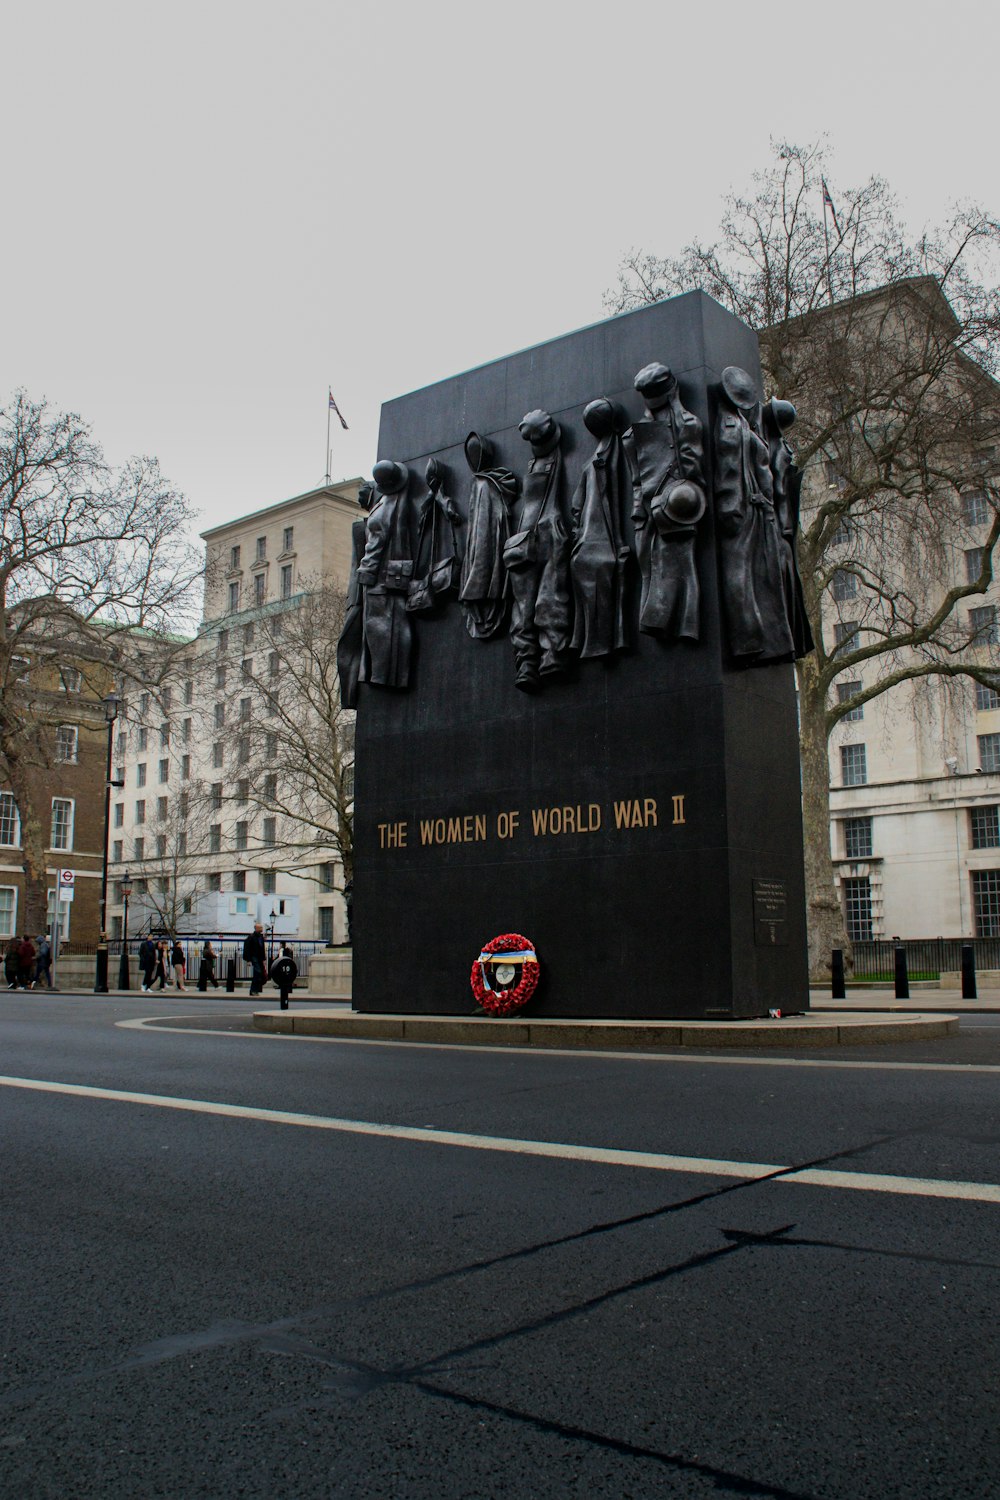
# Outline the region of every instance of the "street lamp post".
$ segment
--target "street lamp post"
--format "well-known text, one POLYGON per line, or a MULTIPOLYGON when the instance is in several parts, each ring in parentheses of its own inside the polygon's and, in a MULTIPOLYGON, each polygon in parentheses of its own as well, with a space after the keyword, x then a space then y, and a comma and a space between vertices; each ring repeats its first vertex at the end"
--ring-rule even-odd
MULTIPOLYGON (((102 704, 107 727, 107 755, 105 789, 104 834, 98 941, 96 951, 94 994, 108 994, 108 951, 106 925, 109 843, 110 825, 110 796, 112 785, 113 727, 118 715, 121 700, 113 690, 103 698, 102 704)), ((59 895, 57 886, 56 903, 59 895)))
POLYGON ((119 988, 125 990, 130 988, 129 962, 128 949, 128 901, 132 891, 132 887, 129 872, 125 871, 121 881, 121 889, 123 900, 123 929, 119 976, 119 988))
POLYGON ((269 969, 273 961, 274 928, 277 914, 272 906, 269 916, 270 926, 269 964, 269 969))

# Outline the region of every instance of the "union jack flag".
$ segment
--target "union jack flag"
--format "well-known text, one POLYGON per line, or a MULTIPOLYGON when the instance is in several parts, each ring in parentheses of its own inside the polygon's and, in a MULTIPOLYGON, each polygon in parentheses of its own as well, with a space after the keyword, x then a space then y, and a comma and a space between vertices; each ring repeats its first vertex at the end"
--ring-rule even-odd
POLYGON ((329 409, 335 412, 342 426, 345 430, 349 430, 346 422, 330 390, 328 388, 329 404, 329 409))

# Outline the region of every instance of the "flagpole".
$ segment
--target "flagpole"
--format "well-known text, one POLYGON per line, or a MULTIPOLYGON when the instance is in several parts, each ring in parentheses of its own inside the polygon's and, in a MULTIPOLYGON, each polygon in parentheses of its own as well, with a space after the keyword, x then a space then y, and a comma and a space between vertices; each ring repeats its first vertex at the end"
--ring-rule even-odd
POLYGON ((330 393, 328 389, 327 425, 326 448, 326 463, 325 483, 328 488, 331 482, 331 456, 330 433, 330 393))
POLYGON ((821 177, 823 206, 823 221, 826 257, 826 270, 829 300, 832 307, 834 300, 832 285, 831 264, 829 240, 827 213, 828 202, 832 206, 832 202, 829 197, 829 192, 824 178, 821 177))

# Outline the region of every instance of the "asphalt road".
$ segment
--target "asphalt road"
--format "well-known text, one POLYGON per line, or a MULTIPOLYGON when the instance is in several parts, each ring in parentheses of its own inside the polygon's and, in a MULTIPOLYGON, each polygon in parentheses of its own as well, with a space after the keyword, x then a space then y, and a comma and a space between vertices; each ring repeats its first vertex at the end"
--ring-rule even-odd
POLYGON ((2 996, 0 1000, 0 1283, 3 1311, 0 1386, 0 1496, 33 1497, 234 1497, 441 1500, 535 1497, 749 1496, 948 1499, 1000 1495, 997 1224, 1000 1220, 1000 1016, 965 1018, 960 1035, 936 1042, 820 1053, 622 1057, 482 1051, 262 1036, 249 1032, 247 1002, 197 996, 2 996))

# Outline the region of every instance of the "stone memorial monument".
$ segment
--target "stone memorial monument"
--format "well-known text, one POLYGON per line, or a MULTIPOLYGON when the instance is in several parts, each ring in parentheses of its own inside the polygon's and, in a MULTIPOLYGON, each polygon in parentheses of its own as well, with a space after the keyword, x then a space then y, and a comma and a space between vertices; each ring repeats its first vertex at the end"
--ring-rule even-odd
POLYGON ((342 654, 348 673, 345 693, 358 706, 353 929, 355 1009, 379 1012, 468 1014, 476 1008, 468 976, 475 960, 510 986, 531 969, 530 1010, 535 1016, 730 1019, 808 1008, 797 727, 792 660, 812 649, 794 555, 800 476, 787 438, 795 408, 761 389, 755 335, 711 299, 698 292, 615 318, 384 404, 373 490, 362 497, 342 654))

